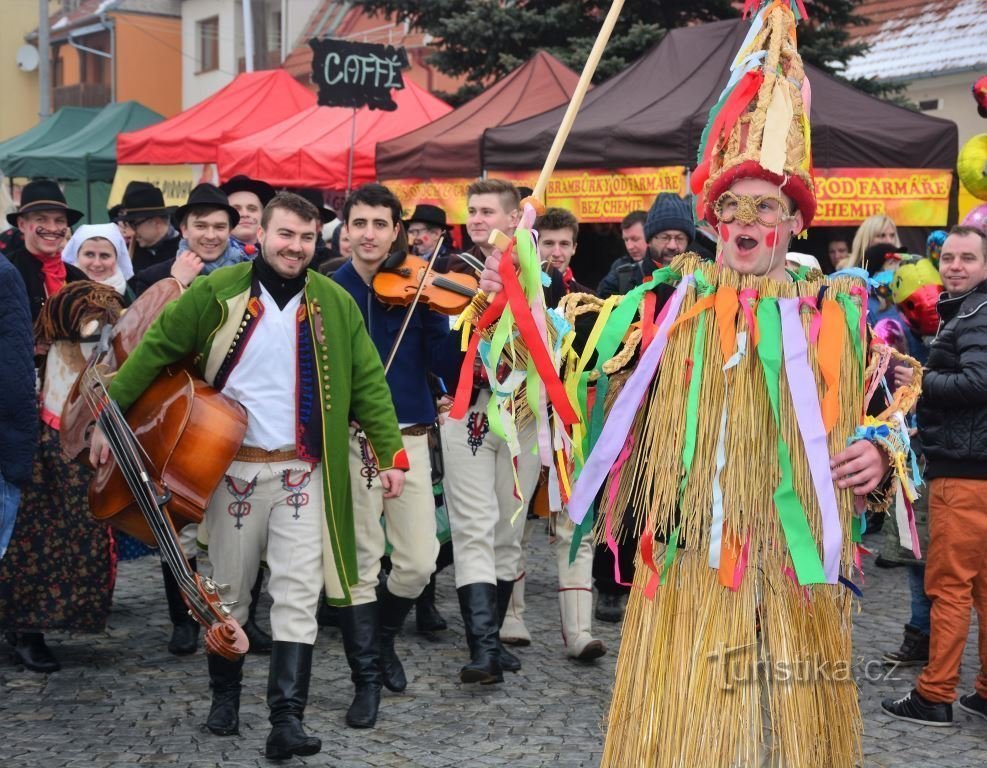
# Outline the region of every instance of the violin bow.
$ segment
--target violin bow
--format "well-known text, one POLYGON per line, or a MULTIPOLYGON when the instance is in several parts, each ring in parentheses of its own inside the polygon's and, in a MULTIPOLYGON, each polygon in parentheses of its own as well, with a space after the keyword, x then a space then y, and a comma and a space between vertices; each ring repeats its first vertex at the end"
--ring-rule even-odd
POLYGON ((423 273, 414 297, 406 312, 402 325, 388 355, 384 368, 385 375, 387 374, 396 356, 399 347, 410 323, 411 318, 423 292, 426 281, 432 270, 445 238, 444 234, 439 239, 423 273))

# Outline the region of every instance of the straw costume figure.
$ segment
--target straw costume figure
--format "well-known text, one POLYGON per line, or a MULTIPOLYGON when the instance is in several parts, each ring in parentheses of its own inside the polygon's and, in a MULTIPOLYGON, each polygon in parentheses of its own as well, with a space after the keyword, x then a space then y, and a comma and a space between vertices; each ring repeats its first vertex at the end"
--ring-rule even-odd
MULTIPOLYGON (((815 213, 809 130, 810 91, 796 47, 795 26, 802 7, 774 0, 754 9, 751 30, 735 61, 730 81, 711 113, 693 180, 698 216, 717 228, 720 239, 716 264, 685 253, 626 296, 600 300, 568 298, 561 314, 571 322, 589 307, 598 317, 579 354, 573 352, 571 327, 552 310, 544 313, 542 346, 564 369, 563 388, 579 419, 559 408, 552 375, 536 364, 526 367, 524 395, 501 376, 504 412, 535 414, 558 482, 558 496, 579 528, 616 548, 629 502, 640 542, 632 595, 627 607, 602 766, 786 766, 848 768, 861 762, 861 726, 851 651, 852 597, 860 592, 860 535, 865 496, 893 499, 900 482, 906 500, 915 500, 917 482, 903 419, 920 391, 920 369, 915 362, 871 341, 866 324, 866 283, 858 271, 824 277, 818 272, 785 270, 788 239, 806 229, 815 213), (912 367, 912 381, 883 406, 884 376, 895 355, 912 367)), ((536 358, 531 330, 524 330, 517 306, 501 296, 527 283, 530 230, 520 227, 500 259, 488 259, 480 287, 487 295, 467 318, 480 332, 470 347, 520 365, 536 358), (505 335, 502 325, 517 319, 517 332, 505 335)))

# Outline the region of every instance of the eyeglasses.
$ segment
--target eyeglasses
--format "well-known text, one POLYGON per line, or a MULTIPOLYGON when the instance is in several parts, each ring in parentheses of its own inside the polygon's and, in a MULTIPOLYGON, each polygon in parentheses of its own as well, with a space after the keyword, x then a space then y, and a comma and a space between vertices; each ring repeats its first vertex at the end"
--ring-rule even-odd
POLYGON ((792 215, 786 202, 781 198, 775 195, 762 195, 758 196, 742 195, 737 195, 731 192, 724 192, 714 204, 714 212, 721 223, 731 223, 736 220, 743 224, 749 225, 757 222, 766 227, 773 227, 784 221, 791 219, 792 215))
POLYGON ((661 234, 653 237, 653 241, 660 246, 668 245, 673 243, 680 244, 684 246, 688 244, 688 237, 683 234, 661 234))
POLYGON ((434 230, 435 229, 423 226, 413 226, 408 228, 407 232, 408 236, 413 237, 417 237, 434 230))

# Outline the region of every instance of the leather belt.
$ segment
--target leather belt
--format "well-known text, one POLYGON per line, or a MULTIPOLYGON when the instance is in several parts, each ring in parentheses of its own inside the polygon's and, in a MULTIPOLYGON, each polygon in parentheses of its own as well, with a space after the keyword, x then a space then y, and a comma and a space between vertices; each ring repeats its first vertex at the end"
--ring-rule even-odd
POLYGON ((297 451, 295 447, 279 449, 269 451, 257 447, 242 445, 234 456, 234 460, 251 463, 272 463, 295 460, 297 457, 297 451))
POLYGON ((425 436, 428 432, 431 425, 421 424, 414 424, 401 429, 401 434, 404 436, 425 436))

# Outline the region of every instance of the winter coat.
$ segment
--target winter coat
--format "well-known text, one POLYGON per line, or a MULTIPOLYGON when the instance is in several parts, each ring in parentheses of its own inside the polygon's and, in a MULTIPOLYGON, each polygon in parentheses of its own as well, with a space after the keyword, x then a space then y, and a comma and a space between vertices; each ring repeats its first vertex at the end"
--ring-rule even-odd
POLYGON ((987 281, 964 294, 953 296, 943 293, 939 300, 940 330, 931 342, 927 367, 923 382, 923 391, 918 406, 918 424, 924 452, 928 463, 926 477, 987 478, 987 281))

